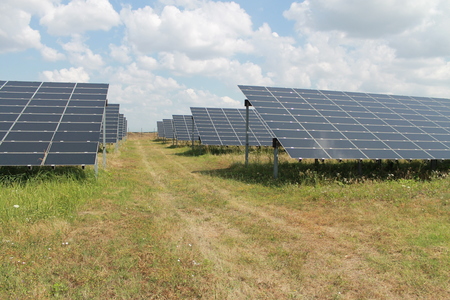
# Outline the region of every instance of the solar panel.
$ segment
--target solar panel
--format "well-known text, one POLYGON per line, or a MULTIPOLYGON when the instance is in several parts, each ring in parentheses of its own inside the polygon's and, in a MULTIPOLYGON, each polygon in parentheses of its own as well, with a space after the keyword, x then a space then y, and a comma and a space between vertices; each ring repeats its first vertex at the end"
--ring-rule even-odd
MULTIPOLYGON (((220 108, 205 108, 191 107, 191 111, 193 115, 195 124, 197 128, 202 144, 209 145, 245 145, 246 141, 246 109, 220 108)), ((262 121, 257 113, 252 108, 249 112, 250 127, 249 130, 249 145, 254 146, 268 146, 272 144, 272 136, 268 128, 262 121)))
POLYGON ((162 138, 166 137, 165 136, 164 127, 163 121, 157 121, 157 128, 158 136, 162 138))
POLYGON ((0 166, 15 166, 64 165, 92 165, 96 163, 96 159, 100 129, 109 84, 54 83, 48 82, 0 81, 0 166), (90 98, 88 102, 79 99, 84 97, 90 98))
POLYGON ((125 119, 123 114, 119 114, 119 120, 118 135, 118 139, 121 140, 123 139, 124 135, 124 129, 125 119))
POLYGON ((192 133, 194 129, 194 139, 196 140, 198 139, 198 135, 192 115, 173 115, 173 122, 174 126, 175 134, 177 140, 190 141, 192 140, 192 133))
POLYGON ((123 134, 123 138, 126 138, 127 137, 128 127, 128 122, 126 117, 124 117, 124 121, 123 134))
POLYGON ((163 137, 170 139, 171 139, 175 138, 174 133, 173 124, 173 120, 171 119, 163 119, 164 132, 165 136, 163 137))
MULTIPOLYGON (((119 113, 120 105, 118 104, 108 104, 106 107, 105 111, 106 121, 106 143, 116 143, 118 142, 119 120, 119 113)), ((103 128, 102 128, 99 140, 101 142, 103 142, 103 128)))
POLYGON ((450 117, 450 99, 348 92, 301 89, 252 86, 238 86, 287 152, 293 158, 371 159, 450 159, 450 117))

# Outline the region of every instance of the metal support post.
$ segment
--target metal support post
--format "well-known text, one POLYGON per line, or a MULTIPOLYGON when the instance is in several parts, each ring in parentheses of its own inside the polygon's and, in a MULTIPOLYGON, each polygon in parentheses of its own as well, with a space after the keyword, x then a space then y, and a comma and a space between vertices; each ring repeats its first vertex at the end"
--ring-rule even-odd
POLYGON ((359 159, 358 162, 358 172, 361 177, 362 175, 362 159, 359 159))
POLYGON ((274 179, 277 179, 278 177, 278 152, 279 144, 278 139, 274 138, 273 139, 274 157, 274 164, 273 175, 274 179))
POLYGON ((245 164, 246 168, 248 166, 249 158, 249 106, 251 106, 251 104, 246 98, 245 102, 246 112, 246 132, 245 151, 245 164))
POLYGON ((192 152, 194 156, 195 153, 195 142, 194 138, 195 138, 194 134, 195 130, 195 125, 193 116, 191 116, 192 124, 192 130, 191 134, 192 144, 192 152))
POLYGON ((432 171, 436 170, 437 168, 438 162, 439 161, 435 159, 431 159, 430 163, 430 167, 432 171))
POLYGON ((106 107, 103 114, 103 168, 106 169, 106 107))
POLYGON ((95 178, 98 178, 98 156, 96 156, 96 158, 94 168, 95 174, 95 178))

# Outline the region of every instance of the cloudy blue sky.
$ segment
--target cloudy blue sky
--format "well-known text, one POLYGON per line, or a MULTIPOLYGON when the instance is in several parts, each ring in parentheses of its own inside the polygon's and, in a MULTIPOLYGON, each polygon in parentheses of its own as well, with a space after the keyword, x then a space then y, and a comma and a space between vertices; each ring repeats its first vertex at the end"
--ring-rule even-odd
POLYGON ((130 131, 155 130, 157 121, 175 114, 190 114, 190 106, 217 107, 243 107, 244 97, 236 85, 241 84, 388 93, 423 96, 450 97, 450 0, 307 0, 303 1, 273 0, 210 1, 205 0, 0 0, 0 80, 92 82, 110 83, 109 102, 121 104, 121 110, 127 117, 130 131))

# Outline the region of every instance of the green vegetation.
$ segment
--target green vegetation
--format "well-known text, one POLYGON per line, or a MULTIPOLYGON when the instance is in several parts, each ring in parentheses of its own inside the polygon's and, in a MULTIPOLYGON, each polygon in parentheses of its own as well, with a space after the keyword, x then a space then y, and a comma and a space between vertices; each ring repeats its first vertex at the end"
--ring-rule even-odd
POLYGON ((207 147, 194 154, 188 144, 176 147, 169 142, 154 140, 152 134, 132 134, 117 152, 110 150, 108 156, 108 168, 100 171, 97 180, 92 169, 83 170, 76 168, 37 169, 4 168, 0 177, 0 299, 326 299, 448 299, 450 295, 449 277, 450 273, 450 182, 447 163, 439 163, 437 170, 431 170, 428 162, 364 162, 362 176, 358 172, 357 161, 335 162, 293 161, 281 152, 279 181, 272 178, 272 152, 264 149, 252 148, 249 167, 243 165, 243 149, 238 147, 207 147))

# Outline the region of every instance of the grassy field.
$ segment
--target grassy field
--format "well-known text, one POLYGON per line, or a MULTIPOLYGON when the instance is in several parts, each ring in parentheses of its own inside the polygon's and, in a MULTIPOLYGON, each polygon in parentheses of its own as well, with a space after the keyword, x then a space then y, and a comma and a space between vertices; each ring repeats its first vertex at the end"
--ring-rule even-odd
POLYGON ((448 166, 441 164, 435 172, 425 164, 419 162, 392 164, 365 163, 363 176, 358 176, 355 162, 336 163, 292 162, 283 154, 280 158, 280 180, 272 180, 271 153, 257 148, 251 153, 249 168, 244 168, 243 155, 230 148, 203 150, 203 155, 193 156, 190 147, 176 147, 154 140, 153 134, 131 134, 117 152, 108 155, 108 168, 100 171, 97 180, 92 170, 66 169, 25 171, 12 169, 4 170, 0 185, 0 299, 439 299, 450 299, 450 180, 447 175, 448 166))

